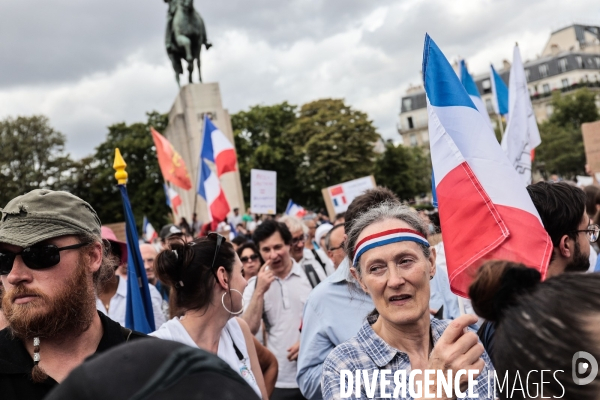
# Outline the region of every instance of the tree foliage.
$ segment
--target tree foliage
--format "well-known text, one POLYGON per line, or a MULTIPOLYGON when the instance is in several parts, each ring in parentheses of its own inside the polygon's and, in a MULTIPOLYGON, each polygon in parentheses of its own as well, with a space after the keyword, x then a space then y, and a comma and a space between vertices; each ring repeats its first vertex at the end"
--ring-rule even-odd
POLYGON ((27 117, 7 118, 0 121, 0 180, 0 206, 4 206, 9 201, 17 196, 38 188, 55 189, 60 189, 69 178, 65 172, 71 168, 73 163, 68 154, 64 153, 65 136, 51 127, 47 117, 39 115, 27 117))
POLYGON ((595 102, 595 95, 584 87, 571 94, 562 94, 555 92, 550 103, 553 109, 553 113, 547 121, 539 125, 542 142, 536 150, 536 164, 538 168, 543 162, 545 175, 557 174, 567 179, 572 179, 577 175, 585 175, 585 154, 581 129, 581 123, 596 121, 599 117, 595 102))
POLYGON ((86 200, 94 207, 103 223, 124 222, 123 207, 114 174, 113 164, 115 153, 115 148, 119 148, 127 164, 128 179, 127 186, 129 195, 137 225, 141 227, 143 216, 146 215, 151 223, 158 229, 168 222, 167 214, 170 210, 166 205, 165 193, 162 186, 163 182, 156 156, 156 150, 149 129, 151 125, 160 132, 164 132, 168 122, 167 116, 156 112, 147 113, 148 119, 147 123, 135 123, 128 125, 124 123, 109 125, 107 139, 96 148, 95 154, 80 161, 74 171, 71 192, 86 200))
POLYGON ((380 155, 375 164, 375 178, 378 185, 384 186, 396 193, 399 198, 403 200, 408 200, 414 197, 431 191, 431 166, 430 159, 425 153, 422 148, 416 147, 407 147, 400 145, 394 145, 392 141, 387 141, 385 147, 385 152, 380 155))

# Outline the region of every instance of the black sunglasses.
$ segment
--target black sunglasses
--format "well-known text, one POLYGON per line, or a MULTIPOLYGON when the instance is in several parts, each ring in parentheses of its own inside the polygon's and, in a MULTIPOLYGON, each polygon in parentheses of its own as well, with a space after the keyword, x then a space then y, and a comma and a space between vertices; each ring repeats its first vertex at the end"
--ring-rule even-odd
POLYGON ((244 263, 251 261, 254 261, 258 259, 260 255, 254 254, 250 256, 245 256, 240 258, 241 262, 244 263))
POLYGON ((215 264, 217 256, 220 250, 220 248, 223 242, 226 241, 225 237, 220 234, 215 232, 212 232, 207 235, 208 238, 216 238, 216 245, 212 263, 211 268, 211 270, 216 279, 218 282, 218 278, 214 269, 215 264))
POLYGON ((17 253, 9 252, 5 250, 0 252, 0 275, 8 275, 12 270, 15 258, 18 254, 21 256, 23 261, 27 267, 33 270, 39 270, 49 268, 57 265, 60 261, 60 252, 64 250, 77 249, 90 244, 89 241, 59 248, 55 245, 51 244, 30 246, 17 253))

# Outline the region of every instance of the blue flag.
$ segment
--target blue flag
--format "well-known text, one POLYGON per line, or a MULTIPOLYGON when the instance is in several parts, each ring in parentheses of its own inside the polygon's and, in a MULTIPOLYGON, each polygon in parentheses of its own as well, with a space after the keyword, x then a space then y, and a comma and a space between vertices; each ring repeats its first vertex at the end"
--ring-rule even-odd
POLYGON ((506 85, 500 76, 496 71, 492 65, 490 65, 491 71, 490 75, 491 79, 491 83, 493 96, 492 96, 495 113, 500 115, 504 115, 508 114, 508 89, 506 85))
POLYGON ((128 196, 127 190, 125 185, 118 185, 122 197, 126 226, 126 231, 128 258, 128 270, 126 307, 125 326, 130 329, 147 334, 156 330, 152 305, 148 283, 141 254, 139 248, 139 241, 135 221, 128 196))

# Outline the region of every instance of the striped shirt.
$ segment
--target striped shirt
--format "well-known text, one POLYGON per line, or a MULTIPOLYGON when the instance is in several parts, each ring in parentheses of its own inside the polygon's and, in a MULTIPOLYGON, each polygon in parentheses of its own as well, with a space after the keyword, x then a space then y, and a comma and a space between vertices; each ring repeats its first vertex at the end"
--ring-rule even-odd
MULTIPOLYGON (((405 380, 404 384, 406 396, 402 397, 402 389, 399 398, 413 400, 408 389, 411 366, 409 358, 407 354, 392 347, 376 334, 371 325, 376 321, 378 315, 368 317, 356 336, 336 347, 329 355, 324 362, 321 386, 324 400, 336 400, 341 398, 340 375, 342 370, 349 370, 356 380, 356 370, 366 370, 370 380, 376 370, 388 370, 392 372, 385 377, 390 381, 386 393, 382 393, 379 376, 375 382, 374 392, 367 393, 365 384, 361 381, 359 398, 353 388, 349 399, 391 397, 383 395, 394 393, 394 371, 405 370, 405 380)), ((486 365, 480 375, 476 377, 477 383, 472 390, 478 399, 493 399, 493 366, 486 352, 481 356, 486 365), (492 387, 490 394, 487 390, 492 387)), ((431 333, 435 344, 451 321, 431 319, 431 333)), ((475 398, 466 395, 465 399, 475 398)), ((343 381, 348 385, 348 378, 343 381)), ((432 378, 435 382, 436 378, 434 374, 432 378)), ((423 375, 417 375, 419 379, 423 375)))

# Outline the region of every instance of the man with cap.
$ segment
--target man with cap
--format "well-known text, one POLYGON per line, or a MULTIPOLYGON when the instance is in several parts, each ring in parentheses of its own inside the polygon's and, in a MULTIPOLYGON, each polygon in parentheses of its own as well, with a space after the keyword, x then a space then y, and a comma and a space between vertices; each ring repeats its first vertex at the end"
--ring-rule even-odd
POLYGON ((88 203, 66 192, 37 189, 11 200, 2 211, 0 223, 0 275, 4 288, 2 307, 9 326, 0 332, 0 391, 2 399, 41 399, 87 357, 143 335, 125 328, 97 311, 95 305, 95 290, 98 284, 112 272, 101 236, 101 223, 96 213, 88 203))
MULTIPOLYGON (((115 273, 112 277, 104 282, 97 290, 96 304, 96 308, 113 320, 124 326, 126 317, 126 304, 128 288, 127 279, 115 273)), ((113 267, 115 272, 119 266, 127 264, 127 243, 118 240, 116 236, 112 230, 105 226, 101 226, 101 237, 110 244, 110 252, 113 256, 113 267)), ((166 320, 163 310, 163 303, 161 294, 153 284, 149 284, 149 288, 154 316, 154 320, 156 328, 160 327, 166 320)), ((148 281, 152 283, 149 276, 148 281)))

